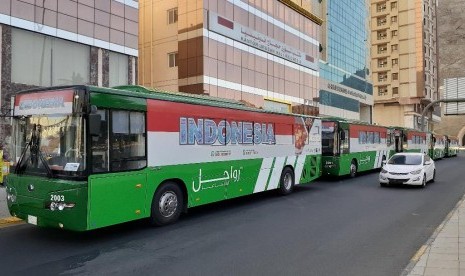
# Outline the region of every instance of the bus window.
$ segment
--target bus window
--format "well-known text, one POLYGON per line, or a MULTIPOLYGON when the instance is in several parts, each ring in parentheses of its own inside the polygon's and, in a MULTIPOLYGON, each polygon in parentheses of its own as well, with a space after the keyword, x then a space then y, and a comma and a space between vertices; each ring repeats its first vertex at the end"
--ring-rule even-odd
POLYGON ((139 169, 146 166, 146 155, 145 114, 140 112, 118 111, 112 111, 112 132, 110 137, 111 151, 111 171, 123 171, 139 169))
POLYGON ((343 130, 343 131, 345 138, 341 143, 341 153, 345 154, 348 153, 349 153, 349 143, 350 139, 349 132, 346 128, 346 130, 343 130))
POLYGON ((101 117, 100 135, 92 137, 92 168, 93 172, 108 172, 109 168, 109 164, 108 139, 108 110, 98 110, 97 112, 101 117))

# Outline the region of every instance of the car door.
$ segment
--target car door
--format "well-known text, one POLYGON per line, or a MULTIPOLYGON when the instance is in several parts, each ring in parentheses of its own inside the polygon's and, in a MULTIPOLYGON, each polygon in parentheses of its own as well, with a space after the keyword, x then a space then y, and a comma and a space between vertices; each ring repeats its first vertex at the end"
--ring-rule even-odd
POLYGON ((434 171, 433 164, 433 163, 430 157, 426 154, 424 154, 424 164, 425 172, 427 180, 428 180, 432 179, 434 171))

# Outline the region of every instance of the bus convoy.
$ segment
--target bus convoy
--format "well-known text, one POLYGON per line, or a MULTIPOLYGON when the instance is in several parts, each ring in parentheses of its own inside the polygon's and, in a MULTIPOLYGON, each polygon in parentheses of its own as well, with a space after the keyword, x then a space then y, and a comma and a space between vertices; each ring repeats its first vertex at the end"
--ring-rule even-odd
POLYGON ((13 110, 10 154, 13 168, 5 181, 8 207, 12 215, 38 226, 61 228, 76 231, 86 231, 144 218, 157 226, 175 222, 188 208, 274 189, 284 195, 292 192, 294 186, 311 182, 323 175, 334 176, 349 175, 353 177, 360 172, 381 168, 384 161, 397 152, 423 152, 435 159, 458 155, 458 138, 398 127, 387 127, 335 118, 324 118, 267 111, 247 105, 242 102, 200 95, 150 90, 139 86, 124 86, 113 88, 105 88, 90 86, 66 86, 22 91, 12 99, 13 110))

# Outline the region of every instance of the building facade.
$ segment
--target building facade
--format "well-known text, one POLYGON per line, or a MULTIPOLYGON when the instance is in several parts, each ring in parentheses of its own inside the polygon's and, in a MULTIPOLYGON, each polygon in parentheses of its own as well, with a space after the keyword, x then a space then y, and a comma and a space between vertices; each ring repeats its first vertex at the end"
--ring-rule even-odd
POLYGON ((346 1, 332 0, 322 1, 324 10, 323 17, 324 21, 322 35, 322 53, 320 63, 320 87, 319 98, 320 114, 363 121, 372 122, 373 93, 373 87, 371 82, 369 66, 370 60, 369 29, 369 21, 368 4, 366 0, 350 0, 346 1))
MULTIPOLYGON (((439 98, 438 75, 437 17, 437 0, 414 0, 410 1, 390 0, 371 0, 371 31, 372 59, 371 66, 373 74, 373 79, 375 99, 374 112, 374 122, 384 125, 395 125, 413 128, 421 129, 421 113, 426 105, 439 98)), ((431 122, 439 121, 440 117, 429 112, 428 124, 431 130, 431 122)))
POLYGON ((11 97, 18 91, 31 88, 78 84, 87 84, 101 86, 112 86, 136 83, 136 74, 138 50, 138 1, 129 0, 2 0, 0 7, 0 65, 1 71, 0 94, 0 141, 4 141, 9 132, 9 121, 11 97))
POLYGON ((318 111, 319 83, 319 40, 322 21, 319 17, 308 11, 322 4, 317 0, 305 0, 301 1, 279 0, 260 1, 244 0, 140 0, 139 83, 145 86, 232 99, 266 109, 317 115, 318 111))

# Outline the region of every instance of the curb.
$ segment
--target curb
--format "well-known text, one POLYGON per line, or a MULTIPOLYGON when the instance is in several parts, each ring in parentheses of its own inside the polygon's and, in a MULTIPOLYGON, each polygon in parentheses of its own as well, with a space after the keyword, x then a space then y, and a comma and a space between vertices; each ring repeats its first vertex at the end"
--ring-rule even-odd
POLYGON ((407 275, 413 270, 415 266, 422 256, 431 245, 434 241, 438 235, 443 229, 447 223, 451 218, 453 214, 465 200, 465 194, 458 202, 455 206, 447 215, 444 220, 435 230, 431 236, 424 245, 422 245, 412 257, 409 263, 400 275, 405 276, 407 275))
POLYGON ((24 221, 18 218, 14 217, 8 217, 6 218, 0 218, 0 228, 4 228, 10 226, 24 223, 24 221))

